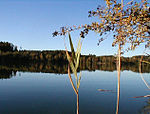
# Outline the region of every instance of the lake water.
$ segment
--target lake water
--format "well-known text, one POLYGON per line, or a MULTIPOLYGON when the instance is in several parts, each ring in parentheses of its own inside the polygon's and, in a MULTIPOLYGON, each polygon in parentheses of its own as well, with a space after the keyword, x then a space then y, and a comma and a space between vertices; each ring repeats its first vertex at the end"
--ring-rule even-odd
MULTIPOLYGON (((0 79, 0 114, 77 114, 77 96, 74 91, 70 82, 70 80, 67 74, 42 73, 24 72, 18 71, 16 75, 6 79, 0 79)), ((114 72, 96 70, 92 72, 86 71, 82 71, 82 75, 80 83, 79 91, 78 96, 79 94, 79 114, 116 114, 117 96, 117 71, 112 71, 114 72), (103 89, 100 91, 98 90, 103 89)), ((119 110, 119 114, 131 114, 146 113, 146 114, 150 113, 150 99, 141 97, 142 98, 134 98, 132 97, 140 96, 149 95, 150 91, 145 84, 142 79, 140 73, 125 70, 121 72, 120 83, 120 93, 119 110)), ((150 83, 150 73, 143 73, 142 76, 149 85, 150 83)), ((74 76, 72 74, 73 82, 75 82, 74 76)))

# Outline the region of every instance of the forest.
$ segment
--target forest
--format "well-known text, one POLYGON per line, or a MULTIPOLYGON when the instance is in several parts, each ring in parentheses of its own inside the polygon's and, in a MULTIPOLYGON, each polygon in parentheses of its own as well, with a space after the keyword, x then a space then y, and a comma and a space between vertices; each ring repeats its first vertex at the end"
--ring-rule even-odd
MULTIPOLYGON (((0 42, 0 70, 1 78, 6 78, 13 75, 18 71, 20 71, 39 72, 63 74, 66 74, 67 72, 68 63, 65 51, 61 50, 49 51, 51 50, 43 51, 23 50, 18 50, 13 44, 6 42, 0 42)), ((116 59, 118 58, 112 55, 108 56, 99 56, 93 55, 89 54, 91 55, 81 55, 79 64, 79 68, 81 71, 84 70, 94 71, 97 70, 107 71, 111 71, 111 72, 116 70, 116 59)), ((143 56, 143 60, 145 60, 150 61, 150 56, 139 55, 140 56, 126 57, 121 57, 122 62, 122 66, 121 70, 130 70, 134 72, 139 72, 138 66, 139 68, 139 62, 141 58, 141 56, 143 56)), ((145 73, 149 73, 150 65, 148 64, 143 63, 142 66, 142 72, 145 73)))
MULTIPOLYGON (((36 63, 40 63, 47 64, 45 63, 56 64, 66 64, 68 63, 66 55, 66 52, 62 50, 57 50, 53 51, 47 50, 42 51, 24 50, 18 50, 13 44, 6 42, 0 42, 0 64, 3 65, 10 65, 8 66, 15 65, 26 65, 36 63), (15 47, 15 50, 13 50, 14 48, 15 47)), ((85 64, 90 65, 108 64, 115 64, 113 65, 117 64, 115 63, 117 58, 116 57, 112 55, 108 56, 99 56, 88 54, 90 55, 81 55, 80 62, 80 67, 85 64)), ((138 55, 140 56, 126 57, 121 57, 122 63, 123 65, 132 64, 138 64, 141 58, 141 56, 143 56, 143 60, 145 60, 150 61, 150 57, 149 55, 147 56, 143 55, 138 55)), ((70 51, 69 53, 71 53, 70 51)))

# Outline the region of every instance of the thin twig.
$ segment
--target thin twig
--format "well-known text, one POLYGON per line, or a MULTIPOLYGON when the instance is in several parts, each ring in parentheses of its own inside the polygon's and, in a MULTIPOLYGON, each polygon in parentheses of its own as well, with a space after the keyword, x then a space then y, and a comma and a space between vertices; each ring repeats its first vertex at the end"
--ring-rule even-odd
POLYGON ((142 96, 132 97, 135 98, 139 98, 146 97, 150 97, 150 95, 144 95, 146 96, 142 96))
POLYGON ((114 91, 112 90, 108 90, 102 89, 98 89, 98 91, 105 92, 110 92, 114 93, 114 91))
POLYGON ((123 7, 127 6, 127 5, 132 3, 134 0, 131 0, 131 1, 124 5, 123 7))

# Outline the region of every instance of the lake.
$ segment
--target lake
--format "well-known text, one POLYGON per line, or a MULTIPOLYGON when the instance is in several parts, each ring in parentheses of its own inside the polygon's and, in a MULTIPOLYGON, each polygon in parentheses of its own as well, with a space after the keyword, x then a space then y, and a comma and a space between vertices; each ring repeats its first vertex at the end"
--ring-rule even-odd
MULTIPOLYGON (((76 114, 78 109, 80 114, 116 114, 117 102, 117 71, 107 71, 97 70, 93 71, 83 70, 82 73, 79 90, 78 96, 79 100, 77 100, 77 96, 73 89, 69 79, 68 74, 47 73, 35 72, 19 71, 15 72, 15 76, 11 74, 8 78, 0 78, 0 114, 76 114)), ((129 70, 122 70, 120 78, 120 88, 119 107, 119 114, 146 114, 150 113, 150 100, 148 97, 144 98, 143 97, 139 98, 132 98, 134 97, 148 95, 150 94, 150 90, 147 87, 143 80, 144 79, 148 85, 150 82, 150 73, 142 73, 142 76, 140 73, 129 70)), ((72 77, 74 84, 76 81, 72 73, 72 77)), ((0 75, 9 74, 8 72, 3 73, 0 75)))

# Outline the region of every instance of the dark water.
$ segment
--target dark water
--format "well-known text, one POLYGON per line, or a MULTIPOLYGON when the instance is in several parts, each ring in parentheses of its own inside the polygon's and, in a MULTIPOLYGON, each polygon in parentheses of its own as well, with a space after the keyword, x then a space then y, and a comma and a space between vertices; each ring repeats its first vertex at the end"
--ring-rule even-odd
MULTIPOLYGON (((4 78, 0 79, 0 114, 76 114, 77 106, 77 97, 73 89, 67 74, 42 73, 20 72, 15 72, 15 76, 5 79, 4 78)), ((82 75, 79 90, 79 114, 116 114, 117 94, 117 71, 110 72, 108 71, 99 71, 97 70, 92 72, 86 71, 82 71, 82 75), (107 91, 99 91, 99 89, 109 90, 107 91)), ((120 79, 120 95, 119 110, 119 114, 136 114, 141 113, 145 114, 150 113, 150 98, 134 98, 132 97, 140 96, 149 95, 150 91, 144 83, 141 77, 140 73, 129 71, 122 71, 120 79)), ((150 73, 143 73, 142 75, 148 84, 150 84, 150 73)), ((75 81, 73 74, 72 76, 74 83, 75 81)))

